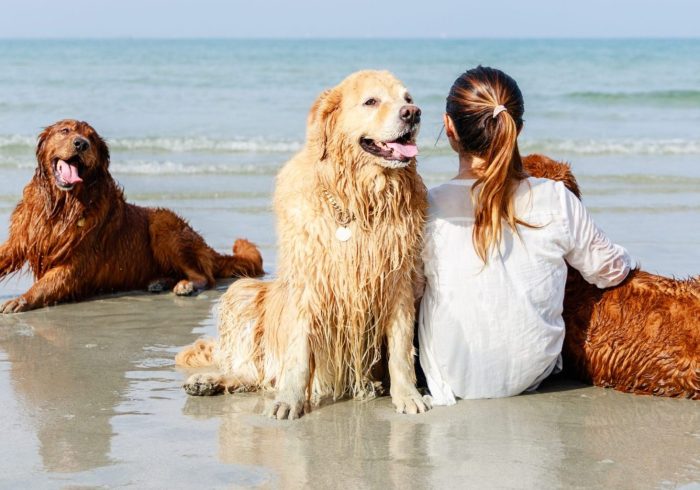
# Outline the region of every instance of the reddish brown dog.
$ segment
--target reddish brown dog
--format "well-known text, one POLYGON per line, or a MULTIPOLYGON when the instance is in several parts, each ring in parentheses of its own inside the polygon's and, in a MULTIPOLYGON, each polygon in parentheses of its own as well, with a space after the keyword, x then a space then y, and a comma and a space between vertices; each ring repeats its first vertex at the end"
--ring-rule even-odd
MULTIPOLYGON (((571 371, 581 379, 596 385, 634 393, 700 399, 700 277, 683 280, 672 279, 638 270, 632 271, 623 283, 613 288, 602 290, 586 282, 577 271, 569 268, 563 314, 566 326, 564 353, 565 369, 571 371)), ((575 194, 580 197, 578 185, 568 165, 550 159, 541 155, 530 155, 522 159, 526 170, 532 176, 561 180, 575 194)))
POLYGON ((260 276, 263 272, 261 255, 254 245, 242 238, 234 243, 234 256, 218 254, 181 218, 170 210, 146 208, 127 203, 120 188, 109 173, 109 151, 107 145, 88 123, 72 120, 62 120, 48 127, 40 135, 36 152, 38 166, 11 218, 9 238, 0 248, 0 278, 19 270, 28 262, 36 281, 26 293, 5 303, 1 309, 2 313, 14 313, 103 293, 146 288, 157 291, 174 286, 174 292, 179 295, 188 295, 199 289, 212 286, 216 277, 260 276))

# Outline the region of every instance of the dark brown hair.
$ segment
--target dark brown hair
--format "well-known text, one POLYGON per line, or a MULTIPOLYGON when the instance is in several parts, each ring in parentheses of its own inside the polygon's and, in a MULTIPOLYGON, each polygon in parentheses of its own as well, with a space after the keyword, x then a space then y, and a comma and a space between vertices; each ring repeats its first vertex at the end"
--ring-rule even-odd
POLYGON ((513 196, 519 182, 527 177, 523 167, 517 143, 517 136, 523 125, 524 101, 517 83, 502 71, 493 68, 478 66, 462 74, 454 83, 447 98, 446 111, 453 123, 459 139, 460 151, 485 159, 486 165, 483 174, 479 176, 472 188, 472 195, 475 211, 475 224, 472 238, 477 254, 486 264, 490 249, 500 243, 502 232, 501 220, 505 220, 513 231, 517 233, 516 224, 528 225, 518 220, 515 214, 513 196), (502 105, 506 110, 500 110, 502 105))

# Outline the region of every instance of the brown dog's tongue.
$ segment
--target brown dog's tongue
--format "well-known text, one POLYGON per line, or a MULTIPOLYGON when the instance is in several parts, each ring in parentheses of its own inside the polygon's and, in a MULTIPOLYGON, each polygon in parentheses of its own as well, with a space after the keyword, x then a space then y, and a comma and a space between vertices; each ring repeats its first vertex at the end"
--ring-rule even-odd
POLYGON ((64 183, 69 184, 73 184, 79 182, 83 182, 79 175, 78 170, 75 166, 66 162, 60 159, 57 164, 57 169, 61 178, 64 183))

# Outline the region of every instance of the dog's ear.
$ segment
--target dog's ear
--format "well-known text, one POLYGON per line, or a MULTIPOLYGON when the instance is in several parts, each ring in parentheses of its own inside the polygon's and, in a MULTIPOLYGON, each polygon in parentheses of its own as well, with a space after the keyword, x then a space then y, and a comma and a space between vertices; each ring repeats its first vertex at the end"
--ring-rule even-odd
POLYGON ((48 139, 52 133, 54 125, 45 127, 39 135, 36 150, 37 167, 35 172, 39 177, 43 177, 47 174, 43 164, 47 161, 46 149, 46 145, 48 139))
POLYGON ((46 142, 52 130, 53 126, 45 127, 39 135, 36 150, 36 159, 40 165, 45 156, 45 150, 46 142))
POLYGON ((545 178, 557 181, 561 181, 576 197, 581 198, 581 193, 576 179, 571 170, 570 166, 566 163, 553 160, 551 158, 538 154, 531 154, 522 158, 523 168, 530 176, 540 178, 545 178))
POLYGON ((340 91, 334 88, 327 90, 320 94, 312 106, 307 119, 307 147, 317 150, 319 153, 318 159, 322 161, 326 158, 329 141, 333 136, 342 98, 340 91))
POLYGON ((109 167, 110 159, 110 155, 108 146, 104 140, 97 132, 93 130, 90 135, 90 139, 92 143, 96 149, 99 163, 104 166, 104 170, 109 167))

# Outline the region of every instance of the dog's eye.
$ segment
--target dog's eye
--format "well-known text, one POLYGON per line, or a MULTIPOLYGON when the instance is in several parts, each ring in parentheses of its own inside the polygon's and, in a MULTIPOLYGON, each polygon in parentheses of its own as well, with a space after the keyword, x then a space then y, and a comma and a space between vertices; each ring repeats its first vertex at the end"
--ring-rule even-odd
POLYGON ((404 98, 405 100, 408 104, 412 104, 413 103, 413 99, 410 94, 407 93, 404 98))
POLYGON ((60 130, 60 134, 61 133, 65 135, 69 133, 70 132, 68 128, 63 128, 60 130))
POLYGON ((377 99, 373 98, 368 98, 364 103, 365 106, 373 106, 377 105, 378 102, 377 99))

